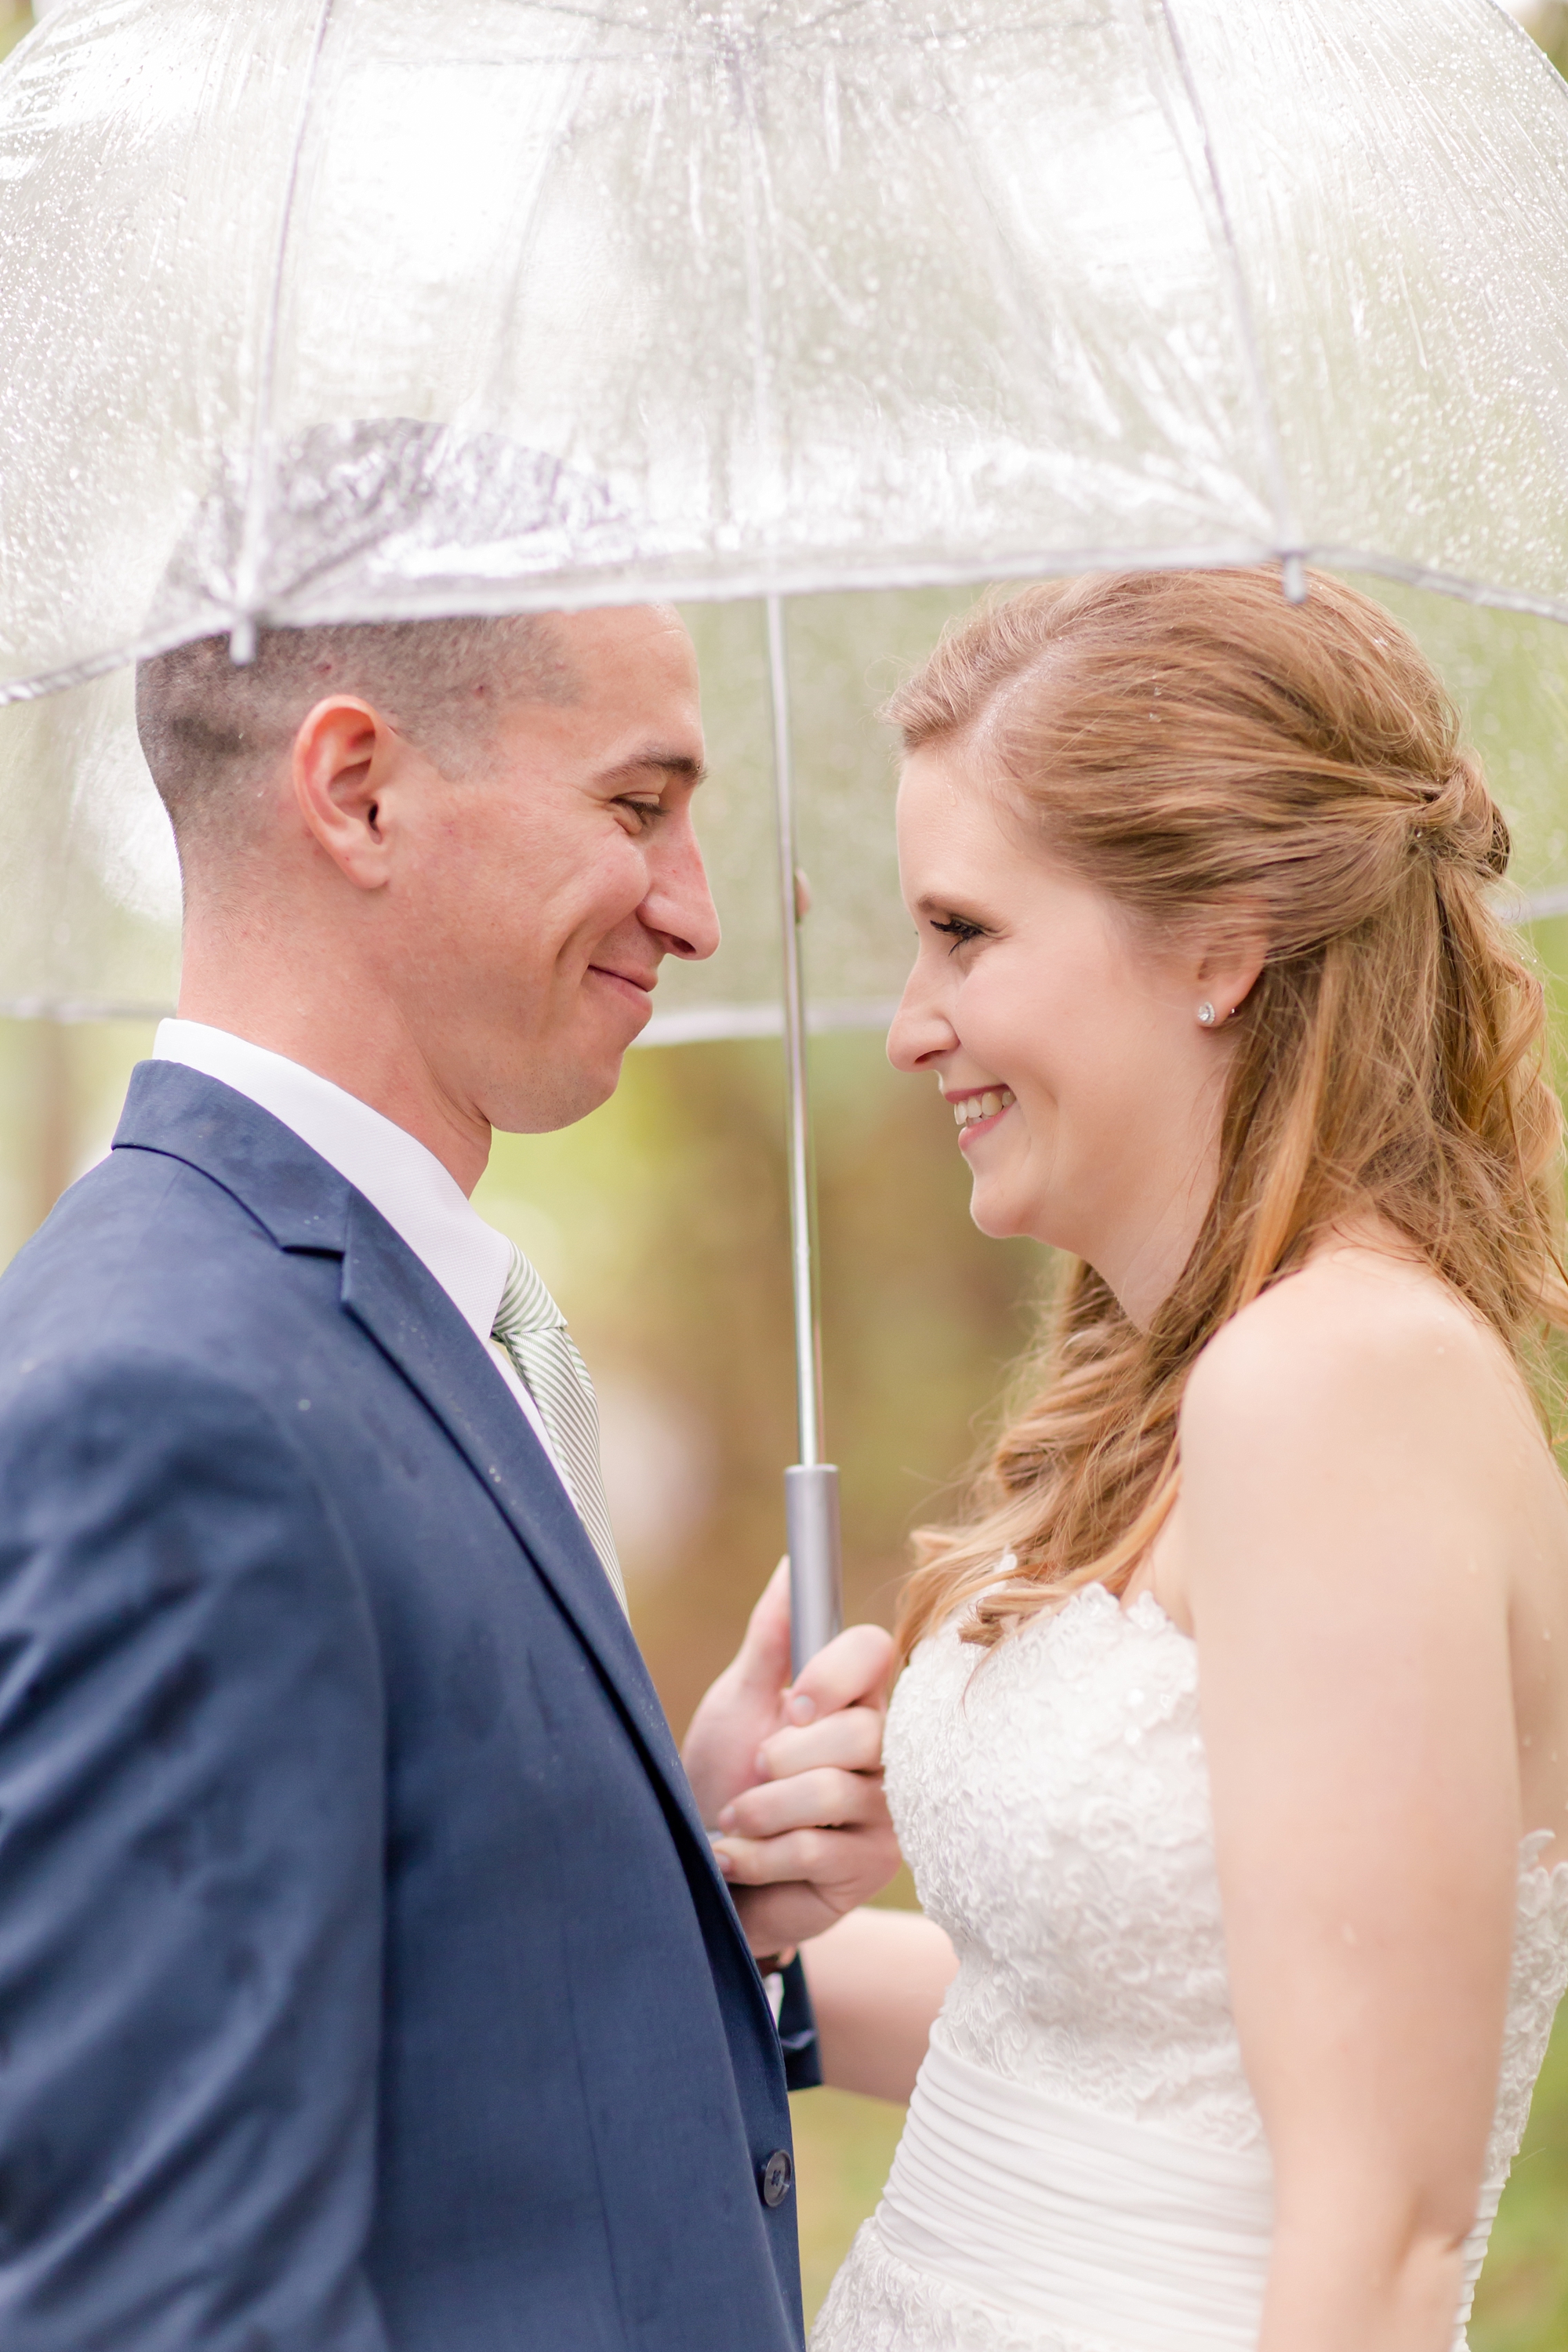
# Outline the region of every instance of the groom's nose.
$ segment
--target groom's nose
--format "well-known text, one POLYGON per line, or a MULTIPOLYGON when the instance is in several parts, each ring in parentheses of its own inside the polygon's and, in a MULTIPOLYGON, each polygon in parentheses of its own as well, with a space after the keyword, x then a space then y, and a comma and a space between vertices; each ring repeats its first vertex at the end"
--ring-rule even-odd
POLYGON ((650 858, 650 887, 637 912, 644 927, 658 935, 664 952, 684 960, 703 961, 714 954, 721 941, 720 923, 690 815, 684 808, 668 818, 650 858))

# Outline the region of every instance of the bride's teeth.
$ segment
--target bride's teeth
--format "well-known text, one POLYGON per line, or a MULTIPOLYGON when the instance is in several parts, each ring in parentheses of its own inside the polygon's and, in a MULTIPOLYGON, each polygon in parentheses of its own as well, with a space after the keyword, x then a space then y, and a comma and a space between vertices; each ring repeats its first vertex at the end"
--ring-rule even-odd
POLYGON ((1013 1106, 1016 1098, 1012 1089, 1004 1087, 998 1090, 989 1090, 981 1095, 960 1097, 952 1104, 955 1125, 959 1127, 992 1117, 1013 1106))

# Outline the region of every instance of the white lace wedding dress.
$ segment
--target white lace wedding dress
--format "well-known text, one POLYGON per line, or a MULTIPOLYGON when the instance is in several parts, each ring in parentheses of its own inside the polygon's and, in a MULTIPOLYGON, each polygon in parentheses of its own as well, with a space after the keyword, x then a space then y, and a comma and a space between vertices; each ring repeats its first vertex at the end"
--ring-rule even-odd
MULTIPOLYGON (((960 1956, 880 2207, 859 2232, 813 2332, 815 2352, 1248 2352, 1256 2345, 1272 2225, 1270 2162, 1232 2024, 1196 1687, 1196 1649, 1148 1595, 1125 1610, 1103 1587, 1088 1586, 987 1655, 946 1630, 921 1644, 896 1692, 886 1734, 887 1780, 893 1811, 925 1909, 947 1929, 960 1956)), ((1542 1867, 1544 1832, 1526 1840, 1521 1855, 1512 1992, 1481 2215, 1470 2242, 1464 2315, 1568 1971, 1568 1866, 1542 1867)))

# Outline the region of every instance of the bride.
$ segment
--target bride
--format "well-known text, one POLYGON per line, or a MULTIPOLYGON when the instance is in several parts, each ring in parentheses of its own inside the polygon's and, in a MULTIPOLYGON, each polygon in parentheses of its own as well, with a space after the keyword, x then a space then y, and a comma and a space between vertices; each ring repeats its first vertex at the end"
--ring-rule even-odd
POLYGON ((911 2103, 888 2188, 827 2296, 813 2352, 1430 2352, 1461 2345, 1471 2290, 1568 1968, 1568 1502, 1535 1406, 1545 1326, 1568 1323, 1559 1244, 1558 1110, 1544 1076, 1542 991, 1489 904, 1509 837, 1434 673, 1386 612, 1326 576, 1293 608, 1268 572, 1098 578, 1017 593, 958 625, 892 705, 906 751, 898 818, 903 885, 921 945, 889 1045, 897 1066, 933 1077, 952 1108, 983 1231, 1032 1236, 1069 1255, 1048 1332, 965 1517, 926 1537, 901 1613, 907 1664, 886 1727, 888 1792, 926 1914, 853 1913, 806 1953, 829 2080, 911 2103))

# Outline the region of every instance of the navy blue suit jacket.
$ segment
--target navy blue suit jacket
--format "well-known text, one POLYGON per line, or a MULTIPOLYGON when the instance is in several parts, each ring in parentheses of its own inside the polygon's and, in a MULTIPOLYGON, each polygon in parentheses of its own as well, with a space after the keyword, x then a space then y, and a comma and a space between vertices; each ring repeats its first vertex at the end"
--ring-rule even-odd
POLYGON ((437 1283, 369 1202, 288 1129, 236 1091, 178 1065, 138 1068, 112 1155, 73 1189, 0 1281, 0 2345, 14 2352, 791 2352, 801 2343, 794 2198, 764 2201, 767 2159, 790 2147, 785 2067, 767 2003, 640 1656, 580 1522, 485 1350, 437 1283))

